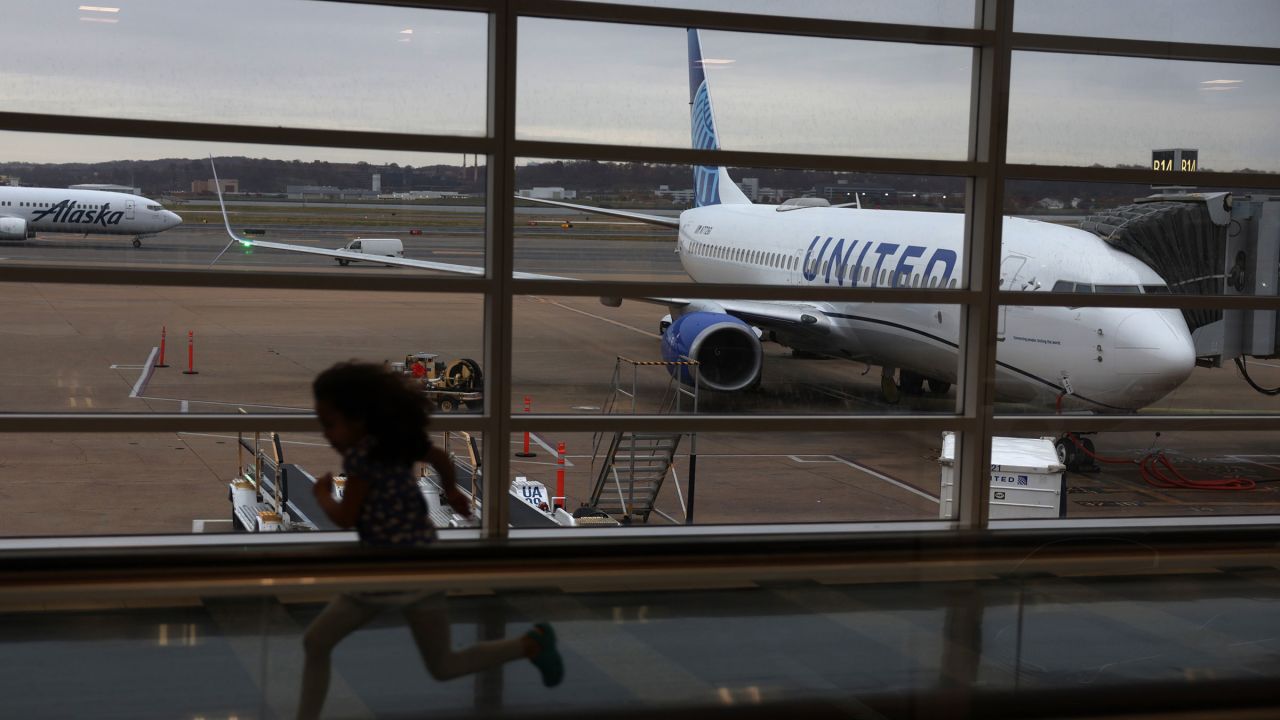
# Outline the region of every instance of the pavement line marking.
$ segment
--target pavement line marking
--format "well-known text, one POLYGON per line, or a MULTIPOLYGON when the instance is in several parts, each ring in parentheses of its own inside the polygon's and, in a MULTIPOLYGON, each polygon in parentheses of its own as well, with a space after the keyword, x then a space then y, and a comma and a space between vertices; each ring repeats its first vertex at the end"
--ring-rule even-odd
POLYGON ((131 398, 138 398, 140 393, 144 390, 146 385, 150 379, 154 369, 154 362, 159 350, 158 346, 152 348, 150 353, 145 363, 145 369, 139 376, 132 389, 129 396, 131 398))
POLYGON ((654 332, 645 330, 579 309, 568 306, 556 301, 543 299, 545 302, 561 308, 614 325, 618 327, 630 330, 650 338, 657 337, 654 332))
POLYGON ((309 411, 311 408, 288 406, 257 404, 216 401, 190 400, 153 396, 138 396, 140 399, 178 402, 200 404, 208 404, 233 407, 247 407, 301 411, 309 411))
POLYGON ((180 413, 188 413, 189 409, 189 401, 185 400, 182 400, 180 406, 180 413))
POLYGON ((141 365, 131 365, 113 364, 109 366, 109 369, 140 369, 147 366, 141 365))
POLYGON ((843 462, 851 468, 856 470, 860 470, 874 478, 878 478, 889 484, 902 488, 907 492, 913 493, 929 501, 941 503, 942 501, 926 492, 921 489, 912 487, 900 480, 896 480, 883 473, 878 473, 864 465, 859 465, 858 462, 852 462, 841 457, 830 456, 838 462, 843 462))

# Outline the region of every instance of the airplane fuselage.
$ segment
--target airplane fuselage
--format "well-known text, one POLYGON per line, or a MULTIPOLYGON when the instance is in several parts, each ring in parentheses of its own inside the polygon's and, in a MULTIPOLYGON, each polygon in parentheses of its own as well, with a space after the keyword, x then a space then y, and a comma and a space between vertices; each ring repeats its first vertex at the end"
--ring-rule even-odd
POLYGON ((116 192, 93 190, 0 186, 0 221, 10 221, 3 234, 10 240, 38 232, 111 234, 140 236, 158 233, 181 224, 181 218, 155 201, 142 196, 116 192))
MULTIPOLYGON (((691 209, 681 214, 678 249, 684 269, 696 282, 812 286, 947 288, 963 287, 963 214, 812 207, 779 211, 776 206, 724 204, 691 209)), ((1091 407, 1132 410, 1155 402, 1186 380, 1194 366, 1194 350, 1185 322, 1177 310, 1004 306, 998 313, 997 396, 1004 400, 1050 403, 1064 393, 1091 407)), ((812 304, 830 331, 825 335, 774 329, 770 337, 790 347, 905 369, 946 383, 957 380, 960 306, 940 305, 828 302, 812 304)), ((1015 291, 1077 291, 1076 282, 1098 292, 1140 292, 1165 286, 1152 269, 1086 231, 1031 220, 1004 218, 1000 289, 1015 291)))

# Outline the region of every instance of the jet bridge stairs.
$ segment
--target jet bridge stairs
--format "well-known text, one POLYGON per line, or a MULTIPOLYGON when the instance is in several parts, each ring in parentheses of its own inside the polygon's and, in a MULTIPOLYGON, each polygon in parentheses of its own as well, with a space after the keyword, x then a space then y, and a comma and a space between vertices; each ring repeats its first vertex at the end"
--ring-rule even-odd
MULTIPOLYGON (((654 513, 674 523, 688 522, 689 509, 677 475, 676 462, 684 433, 623 431, 610 433, 596 433, 593 438, 591 467, 594 482, 587 506, 593 510, 604 513, 624 524, 646 523, 654 513), (685 518, 679 520, 654 507, 668 475, 672 480, 685 518)), ((669 377, 654 413, 659 414, 697 413, 697 362, 638 361, 618 356, 615 363, 610 393, 602 409, 605 414, 637 413, 641 373, 648 369, 664 369, 669 377), (677 377, 687 372, 692 382, 688 385, 681 383, 677 377)), ((689 433, 688 446, 690 492, 696 468, 696 437, 689 433)))

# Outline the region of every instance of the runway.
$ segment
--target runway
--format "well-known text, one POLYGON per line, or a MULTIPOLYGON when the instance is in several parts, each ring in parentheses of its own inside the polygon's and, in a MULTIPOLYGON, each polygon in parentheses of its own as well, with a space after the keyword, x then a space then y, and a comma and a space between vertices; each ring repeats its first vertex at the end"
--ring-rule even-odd
MULTIPOLYGON (((310 409, 309 381, 318 371, 341 359, 395 360, 425 350, 447 358, 483 358, 482 299, 476 296, 164 287, 73 286, 0 284, 0 332, 11 341, 0 357, 0 409, 6 412, 274 412, 310 409), (157 369, 139 383, 164 327, 168 332, 169 368, 157 369), (197 375, 181 374, 188 331, 195 333, 197 375)), ((208 532, 228 529, 227 481, 237 472, 235 440, 211 435, 8 435, 5 462, 0 464, 0 534, 7 536, 208 532)), ((938 518, 940 437, 931 432, 708 434, 697 437, 697 523, 886 522, 938 518)), ((1226 516, 1276 512, 1280 507, 1280 455, 1267 433, 1101 434, 1092 438, 1100 453, 1131 461, 1160 449, 1190 478, 1245 476, 1259 483, 1251 492, 1153 488, 1134 464, 1113 463, 1097 474, 1067 474, 1066 517, 1226 516)), ((617 356, 657 360, 659 306, 633 302, 607 309, 592 298, 518 297, 514 303, 513 405, 530 395, 535 412, 594 413, 607 402, 617 356)), ((890 405, 880 395, 879 369, 841 360, 793 357, 786 348, 766 342, 764 379, 756 390, 737 394, 700 393, 700 412, 854 414, 952 413, 956 397, 911 397, 890 405)), ((539 228, 521 230, 516 255, 519 269, 565 275, 580 267, 609 277, 641 275, 685 281, 667 231, 539 228)), ((125 238, 50 236, 0 247, 2 261, 83 264, 205 265, 226 243, 220 227, 202 224, 164 233, 134 250, 125 238)), ((1148 412, 1276 412, 1280 403, 1249 390, 1233 370, 1197 368, 1188 383, 1148 412)), ((407 256, 482 263, 482 227, 405 235, 407 256)), ((566 473, 570 508, 585 500, 594 481, 590 434, 535 434, 545 448, 565 441, 571 465, 566 473)), ((233 248, 218 265, 378 273, 402 271, 366 264, 340 268, 323 259, 233 248)), ((338 459, 317 434, 285 436, 287 458, 317 474, 338 469, 338 459)), ((345 230, 280 225, 264 228, 269 239, 337 248, 349 236, 345 230)), ((688 457, 683 454, 659 499, 658 509, 682 522, 681 498, 687 496, 688 457)), ((636 376, 640 403, 656 403, 671 382, 659 367, 636 376)), ((543 450, 534 458, 514 461, 514 471, 551 484, 555 459, 543 450)), ((1256 362, 1250 369, 1261 384, 1280 385, 1280 367, 1256 362)), ((1008 405, 1003 414, 1034 410, 1008 405)))

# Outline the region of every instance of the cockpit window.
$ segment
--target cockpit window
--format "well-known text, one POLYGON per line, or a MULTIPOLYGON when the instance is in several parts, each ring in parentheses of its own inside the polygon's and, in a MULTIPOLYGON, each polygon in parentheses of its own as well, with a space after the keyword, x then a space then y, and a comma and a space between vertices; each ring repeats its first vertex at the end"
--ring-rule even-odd
POLYGON ((1167 285, 1159 284, 1147 285, 1143 286, 1143 289, 1146 294, 1169 294, 1170 290, 1167 285))
POLYGON ((1090 293, 1094 292, 1094 288, 1091 284, 1062 280, 1058 280, 1053 287, 1053 292, 1076 293, 1090 293))
POLYGON ((163 206, 156 204, 150 204, 152 205, 147 205, 147 209, 153 211, 159 211, 163 210, 163 206))
POLYGON ((1099 293, 1116 293, 1139 294, 1141 291, 1138 285, 1095 285, 1095 291, 1099 293))

